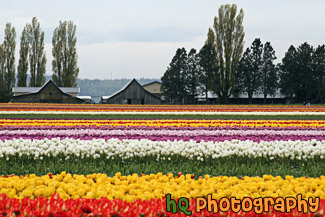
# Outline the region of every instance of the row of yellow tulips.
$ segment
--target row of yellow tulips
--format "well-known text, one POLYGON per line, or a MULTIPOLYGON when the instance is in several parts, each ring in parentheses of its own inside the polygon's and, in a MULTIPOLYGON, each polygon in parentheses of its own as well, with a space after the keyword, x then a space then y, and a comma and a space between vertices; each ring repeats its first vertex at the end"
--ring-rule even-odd
POLYGON ((211 194, 214 199, 233 196, 239 199, 246 197, 258 198, 259 197, 284 197, 291 196, 296 197, 297 194, 302 194, 302 198, 319 197, 325 200, 325 176, 314 178, 308 178, 304 177, 296 178, 287 175, 284 179, 279 176, 275 177, 268 175, 261 177, 245 177, 241 178, 233 177, 212 177, 208 176, 196 178, 191 174, 173 176, 173 174, 165 174, 160 173, 140 176, 136 174, 124 176, 117 172, 114 177, 109 177, 105 174, 74 175, 63 172, 61 174, 55 175, 50 174, 42 176, 37 176, 33 174, 24 176, 20 176, 0 177, 0 194, 5 193, 8 197, 17 198, 22 198, 26 197, 33 198, 39 196, 49 197, 57 192, 63 199, 72 198, 98 198, 105 197, 109 199, 122 199, 131 202, 139 198, 146 200, 153 198, 160 199, 167 194, 171 194, 173 198, 178 198, 183 197, 190 198, 194 198, 211 194))

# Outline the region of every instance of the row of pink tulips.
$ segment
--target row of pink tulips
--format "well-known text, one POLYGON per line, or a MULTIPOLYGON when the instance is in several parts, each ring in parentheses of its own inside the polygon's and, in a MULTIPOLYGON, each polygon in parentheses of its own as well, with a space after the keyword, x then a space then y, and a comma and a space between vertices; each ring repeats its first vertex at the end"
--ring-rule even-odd
POLYGON ((128 128, 120 129, 111 128, 103 129, 73 129, 65 128, 67 129, 49 128, 45 129, 35 128, 23 128, 20 130, 11 130, 7 128, 0 128, 0 140, 4 141, 16 138, 32 139, 70 138, 88 140, 102 138, 107 140, 112 138, 125 139, 147 139, 155 141, 181 140, 186 141, 190 140, 201 141, 223 141, 236 139, 241 140, 264 141, 269 141, 282 140, 286 141, 291 140, 310 140, 314 139, 320 141, 325 140, 325 135, 324 131, 304 130, 286 130, 280 131, 272 129, 262 129, 258 130, 252 129, 239 130, 219 129, 214 130, 202 128, 193 130, 191 129, 170 129, 152 130, 151 128, 145 129, 128 128))

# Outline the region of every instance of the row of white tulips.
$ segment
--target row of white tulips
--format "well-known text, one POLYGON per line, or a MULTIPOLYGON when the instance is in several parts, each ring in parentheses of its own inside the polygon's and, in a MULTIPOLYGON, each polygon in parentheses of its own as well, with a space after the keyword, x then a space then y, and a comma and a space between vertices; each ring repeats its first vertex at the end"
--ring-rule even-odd
POLYGON ((265 157, 272 159, 276 157, 281 157, 302 160, 312 159, 317 156, 322 159, 325 155, 325 140, 321 141, 312 140, 308 141, 268 141, 254 142, 249 140, 245 141, 236 140, 220 142, 200 142, 190 141, 186 142, 182 141, 153 141, 144 139, 142 140, 125 140, 111 139, 106 141, 103 139, 83 140, 67 138, 62 140, 58 138, 52 139, 33 140, 27 139, 17 139, 0 141, 0 158, 9 160, 11 156, 28 156, 31 158, 42 160, 44 156, 53 157, 63 154, 67 160, 72 157, 83 158, 99 158, 104 155, 107 159, 112 159, 118 157, 125 159, 131 158, 136 156, 140 157, 153 156, 158 160, 170 160, 178 156, 182 156, 191 159, 203 161, 207 158, 211 158, 215 159, 230 156, 245 156, 250 158, 265 157))

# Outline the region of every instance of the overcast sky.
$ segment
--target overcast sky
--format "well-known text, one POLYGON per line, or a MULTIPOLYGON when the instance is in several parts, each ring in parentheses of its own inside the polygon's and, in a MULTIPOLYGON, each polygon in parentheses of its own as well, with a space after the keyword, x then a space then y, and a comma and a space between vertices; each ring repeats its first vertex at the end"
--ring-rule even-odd
POLYGON ((260 38, 263 43, 270 41, 280 62, 290 45, 298 46, 306 41, 314 46, 325 43, 325 0, 307 0, 240 0, 236 1, 206 0, 109 0, 57 0, 53 1, 47 0, 33 0, 27 1, 19 0, 0 0, 0 39, 3 40, 5 23, 11 22, 17 30, 16 63, 19 58, 19 38, 26 23, 30 23, 33 16, 37 17, 45 34, 47 62, 47 74, 52 75, 51 64, 52 58, 51 51, 52 47, 51 40, 54 29, 58 26, 59 21, 72 20, 77 26, 77 49, 79 57, 78 62, 80 69, 79 77, 92 79, 99 78, 161 78, 178 47, 184 47, 188 50, 192 48, 199 50, 205 41, 208 28, 212 27, 214 18, 217 14, 218 8, 223 4, 234 3, 244 10, 245 47, 249 46, 255 38, 260 38))

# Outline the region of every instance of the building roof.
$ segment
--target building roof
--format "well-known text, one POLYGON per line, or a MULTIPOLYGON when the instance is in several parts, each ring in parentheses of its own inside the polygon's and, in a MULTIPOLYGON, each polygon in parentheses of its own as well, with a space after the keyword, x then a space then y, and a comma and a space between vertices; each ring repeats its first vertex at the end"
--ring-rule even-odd
POLYGON ((162 84, 160 81, 155 81, 142 85, 144 87, 155 83, 162 84))
MULTIPOLYGON (((34 93, 39 91, 44 85, 41 87, 13 87, 13 88, 12 92, 15 93, 34 93)), ((60 87, 61 90, 66 93, 78 93, 80 92, 80 88, 78 87, 60 87)))
POLYGON ((103 97, 101 98, 106 100, 112 98, 125 90, 133 83, 136 82, 143 90, 144 91, 149 94, 159 99, 160 99, 159 97, 151 93, 145 89, 144 90, 143 86, 140 85, 136 79, 133 79, 131 80, 121 89, 113 94, 109 96, 101 96, 103 97))
POLYGON ((41 87, 40 87, 38 91, 30 93, 18 95, 16 96, 11 97, 14 98, 18 98, 22 97, 36 94, 42 91, 48 84, 53 83, 53 84, 62 94, 70 97, 75 98, 83 102, 84 102, 84 100, 77 97, 69 94, 65 92, 59 87, 51 80, 49 80, 41 87))

